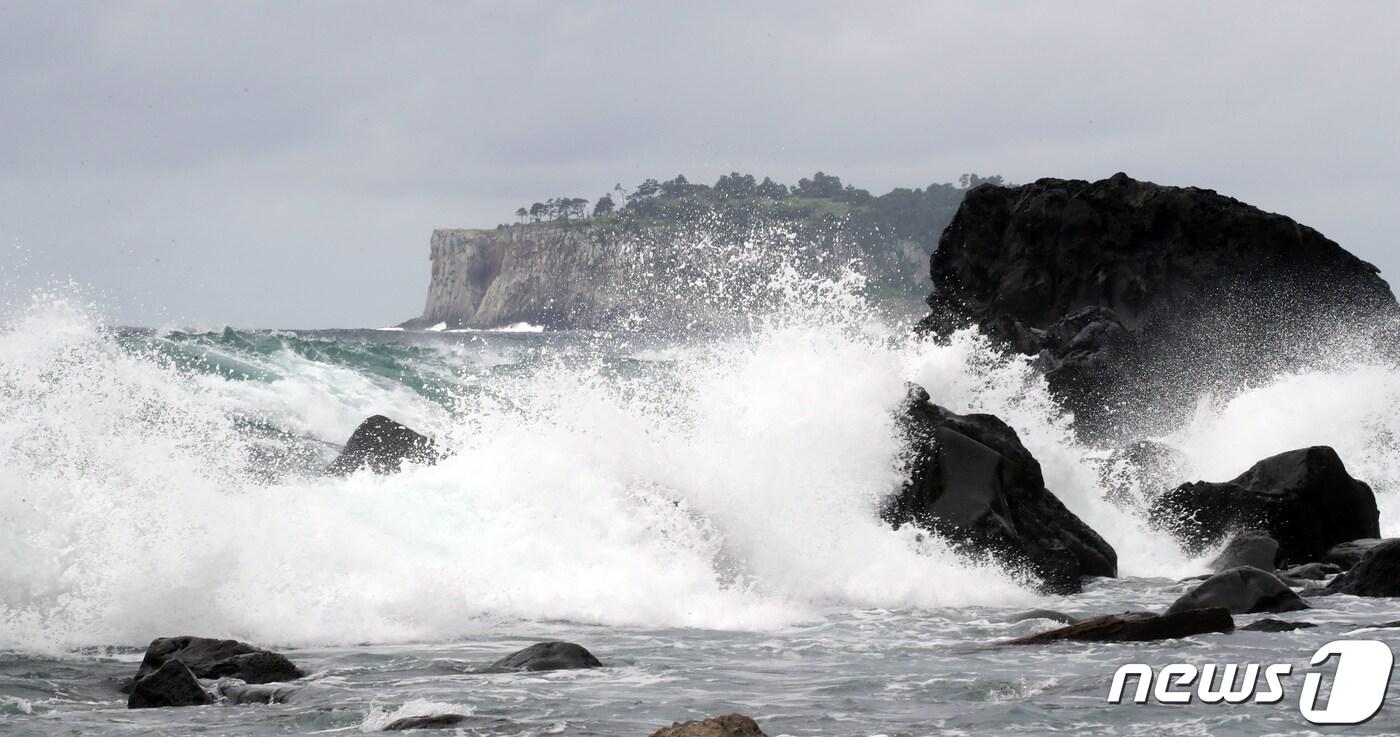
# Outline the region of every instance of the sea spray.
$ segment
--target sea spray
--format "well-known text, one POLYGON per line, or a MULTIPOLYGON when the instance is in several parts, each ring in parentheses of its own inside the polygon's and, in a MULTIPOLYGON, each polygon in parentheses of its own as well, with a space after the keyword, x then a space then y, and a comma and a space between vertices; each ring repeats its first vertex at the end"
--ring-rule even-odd
MULTIPOLYGON (((563 333, 423 333, 372 331, 135 331, 104 328, 100 317, 53 294, 39 295, 0 331, 0 646, 29 649, 144 642, 155 634, 190 632, 292 644, 454 639, 499 622, 561 620, 585 624, 765 630, 820 619, 834 611, 1028 605, 1037 598, 1004 571, 960 559, 933 537, 883 525, 874 510, 898 486, 901 445, 891 416, 912 380, 953 411, 995 412, 1010 424, 1043 465, 1048 488, 1117 547, 1124 575, 1176 577, 1202 567, 1142 522, 1140 510, 1107 504, 1099 475, 1028 358, 1000 356, 979 334, 959 333, 946 345, 921 340, 861 298, 859 270, 841 265, 816 279, 778 263, 764 282, 746 281, 745 304, 764 304, 741 329, 563 333), (439 439, 453 454, 445 462, 387 477, 321 478, 317 473, 361 419, 383 412, 439 439)), ((1183 449, 1194 475, 1228 478, 1269 452, 1312 443, 1334 444, 1357 476, 1376 486, 1387 530, 1395 532, 1392 417, 1400 383, 1389 368, 1366 367, 1283 376, 1229 400, 1203 404, 1195 419, 1166 440, 1183 449)))

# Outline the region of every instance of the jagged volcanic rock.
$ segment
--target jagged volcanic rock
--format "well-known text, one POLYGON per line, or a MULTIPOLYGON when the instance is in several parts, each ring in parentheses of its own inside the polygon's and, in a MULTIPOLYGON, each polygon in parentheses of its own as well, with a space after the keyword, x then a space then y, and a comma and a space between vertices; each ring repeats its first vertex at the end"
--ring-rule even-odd
POLYGON ((1221 483, 1202 482, 1187 483, 1157 497, 1149 508, 1152 522, 1174 533, 1189 549, 1198 550, 1218 543, 1232 531, 1247 529, 1262 530, 1278 542, 1278 562, 1296 564, 1320 560, 1338 543, 1379 535, 1378 510, 1370 486, 1351 477, 1333 449, 1324 445, 1285 452, 1262 460, 1233 480, 1221 483))
POLYGON ((907 483, 885 506, 884 519, 897 527, 908 523, 936 532, 961 548, 976 553, 989 553, 1009 566, 1032 575, 1046 592, 1078 593, 1082 576, 1116 576, 1116 552, 1103 538, 1064 506, 1045 486, 1039 463, 1021 443, 1014 430, 992 415, 979 414, 959 415, 932 403, 924 389, 913 386, 899 419, 910 445, 907 483))
POLYGON ((923 328, 939 335, 973 324, 1014 351, 1037 356, 1053 389, 1074 412, 1080 433, 1101 434, 1127 413, 1141 421, 1166 399, 1188 407, 1200 390, 1226 378, 1239 381, 1294 360, 1299 338, 1352 330, 1375 314, 1396 315, 1396 300, 1375 267, 1349 253, 1313 229, 1207 189, 1163 186, 1135 180, 1121 173, 1097 182, 1045 178, 1019 187, 982 186, 969 191, 931 259, 932 294, 923 328))

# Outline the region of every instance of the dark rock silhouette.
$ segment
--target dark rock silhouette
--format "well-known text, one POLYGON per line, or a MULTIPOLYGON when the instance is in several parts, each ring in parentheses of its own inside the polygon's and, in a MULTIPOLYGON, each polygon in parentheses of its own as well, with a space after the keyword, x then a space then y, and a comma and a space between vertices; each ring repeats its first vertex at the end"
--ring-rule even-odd
POLYGON ((404 731, 428 729, 446 729, 456 727, 467 721, 468 716, 457 714, 436 714, 429 715, 406 717, 394 721, 385 726, 383 731, 404 731))
POLYGON ((1270 618, 1264 618, 1239 628, 1242 631, 1275 632, 1283 632, 1316 627, 1316 624, 1308 622, 1292 622, 1270 618))
POLYGON ((531 646, 499 660, 490 666, 490 670, 495 672, 510 671, 534 671, 593 668, 601 667, 602 663, 590 652, 579 644, 564 642, 542 642, 531 646))
POLYGON ((1110 545, 1045 488, 1041 467, 1008 425, 990 414, 959 415, 932 403, 924 389, 912 387, 899 420, 910 445, 906 484, 884 507, 883 518, 896 527, 909 524, 938 533, 958 547, 977 554, 989 554, 1013 569, 1029 574, 1047 593, 1074 593, 1081 590, 1081 576, 1116 576, 1116 554, 1110 545))
POLYGON ((1121 173, 1100 181, 1044 179, 1018 187, 979 186, 967 193, 931 260, 931 313, 921 324, 924 330, 941 336, 962 327, 976 326, 1009 349, 1038 357, 1054 392, 1075 412, 1077 429, 1091 436, 1106 433, 1127 415, 1139 423, 1170 419, 1148 416, 1156 407, 1173 417, 1188 408, 1200 391, 1225 378, 1241 381, 1278 369, 1282 362, 1307 360, 1295 350, 1302 338, 1354 330, 1371 317, 1396 314, 1396 301, 1377 269, 1310 228, 1207 189, 1163 186, 1135 180, 1121 173))
POLYGON ((1317 581, 1342 572, 1340 567, 1333 564, 1322 562, 1315 562, 1292 567, 1280 573, 1281 577, 1287 580, 1317 581))
POLYGON ((1275 571, 1275 563, 1279 548, 1278 542, 1266 534, 1255 530, 1245 530, 1234 536, 1221 552, 1209 563, 1211 570, 1218 572, 1227 569, 1242 566, 1249 566, 1267 571, 1275 571))
POLYGON ((366 467, 378 474, 396 473, 405 462, 432 463, 439 459, 439 454, 432 440, 401 424, 382 415, 375 415, 365 420, 355 429, 342 452, 326 469, 328 475, 346 475, 366 467))
POLYGON ((181 662, 198 678, 215 679, 225 677, 237 678, 249 684, 292 681, 305 675, 285 656, 239 641, 183 636, 155 639, 148 647, 134 681, 138 683, 147 676, 159 670, 171 661, 181 662))
POLYGON ((1355 566, 1370 549, 1386 540, 1376 537, 1368 537, 1349 541, 1337 544, 1327 551, 1321 561, 1335 565, 1343 570, 1347 570, 1355 566))
POLYGON ((1276 613, 1306 609, 1310 606, 1281 580, 1271 573, 1247 566, 1241 566, 1215 574, 1178 599, 1167 610, 1167 615, 1198 609, 1223 608, 1234 614, 1245 614, 1265 612, 1276 613))
POLYGON ((1374 495, 1368 485, 1351 477, 1335 451, 1323 445, 1280 453, 1259 462, 1237 478, 1224 483, 1201 482, 1187 483, 1157 497, 1149 508, 1152 522, 1172 532, 1192 551, 1218 544, 1231 531, 1246 529, 1262 530, 1279 542, 1278 563, 1295 564, 1321 560, 1337 543, 1379 535, 1379 517, 1374 495))
POLYGON ((677 723, 654 732, 651 737, 766 737, 757 724, 752 718, 737 714, 731 714, 713 718, 677 723))
POLYGON ((178 660, 169 660, 157 669, 137 679, 133 685, 127 703, 128 709, 192 706, 212 704, 214 699, 203 689, 190 669, 178 660))
POLYGON ((1369 597, 1400 597, 1400 539, 1388 539, 1370 548, 1351 569, 1334 579, 1326 588, 1334 592, 1369 597))
POLYGON ((1059 641, 1113 642, 1132 642, 1182 638, 1204 633, 1227 633, 1234 629, 1233 619, 1229 611, 1222 608, 1207 608, 1158 615, 1142 612, 1136 612, 1099 617, 1058 629, 1014 639, 1007 643, 1018 645, 1041 644, 1059 641))

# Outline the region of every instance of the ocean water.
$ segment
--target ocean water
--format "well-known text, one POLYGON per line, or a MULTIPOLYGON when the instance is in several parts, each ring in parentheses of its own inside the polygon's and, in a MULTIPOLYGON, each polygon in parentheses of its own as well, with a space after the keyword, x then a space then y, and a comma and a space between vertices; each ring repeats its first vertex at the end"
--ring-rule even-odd
MULTIPOLYGON (((1313 599, 1314 609, 1282 617, 1319 623, 1318 628, 1275 634, 1241 632, 1138 645, 1000 646, 1004 639, 1054 627, 1047 619, 1007 623, 1013 613, 1043 606, 1081 615, 1166 607, 1206 565, 1142 522, 1141 509, 1108 504, 1097 462, 1104 450, 1080 445, 1028 360, 998 356, 973 332, 942 345, 912 339, 908 324, 864 303, 848 284, 799 282, 773 284, 774 304, 740 330, 643 332, 312 330, 195 330, 111 328, 98 310, 59 294, 36 294, 12 308, 0 329, 0 734, 256 735, 373 732, 399 716, 440 712, 469 714, 465 735, 644 735, 673 721, 737 711, 755 716, 770 735, 1097 734, 1394 734, 1400 731, 1400 704, 1343 731, 1309 725, 1298 712, 1299 674, 1280 704, 1109 705, 1105 699, 1114 670, 1126 663, 1292 663, 1300 675, 1317 646, 1346 636, 1400 643, 1400 630, 1367 627, 1400 618, 1395 602, 1342 596, 1313 599), (898 484, 899 443, 890 417, 912 380, 953 410, 993 412, 1011 424, 1044 467, 1048 487, 1118 549, 1121 575, 1073 597, 1045 597, 1028 590, 1014 572, 958 558, 936 539, 887 529, 874 510, 898 484), (114 682, 131 674, 151 638, 182 634, 233 637, 285 652, 310 674, 288 704, 129 711, 114 682), (441 463, 386 477, 318 475, 361 419, 382 412, 436 438, 453 453, 441 463), (548 638, 584 643, 608 668, 545 674, 483 674, 483 667, 518 648, 548 638)), ((1285 375, 1231 395, 1198 398, 1196 413, 1164 439, 1185 452, 1187 478, 1229 479, 1269 453, 1327 443, 1377 492, 1385 535, 1400 535, 1400 371, 1362 355, 1332 369, 1285 375)))

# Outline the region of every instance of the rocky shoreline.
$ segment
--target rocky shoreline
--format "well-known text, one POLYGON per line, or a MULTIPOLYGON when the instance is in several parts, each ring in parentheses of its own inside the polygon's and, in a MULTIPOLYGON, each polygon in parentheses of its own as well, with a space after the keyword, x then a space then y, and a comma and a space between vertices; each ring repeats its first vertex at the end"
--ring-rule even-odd
MULTIPOLYGON (((1186 407, 1210 375, 1246 381, 1261 354, 1275 356, 1303 330, 1359 328, 1373 339, 1397 310, 1395 298, 1375 270, 1311 229, 1207 190, 1155 186, 1119 175, 1096 183, 1046 179, 1018 188, 984 186, 970 191, 932 258, 933 293, 921 329, 936 340, 975 326, 1013 353, 1033 354, 1055 393, 1075 414, 1075 430, 1106 448, 1117 472, 1142 481, 1138 497, 1110 491, 1110 500, 1141 505, 1153 527, 1167 532, 1193 555, 1223 547, 1204 578, 1179 582, 1180 595, 1161 611, 1102 611, 1084 618, 1046 609, 1024 613, 1022 620, 1045 620, 1046 629, 995 643, 996 647, 1048 647, 1067 642, 1130 643, 1236 632, 1235 616, 1305 612, 1326 596, 1400 597, 1400 539, 1380 540, 1379 512, 1370 484, 1352 477, 1334 448, 1311 445, 1264 458, 1229 481, 1182 478, 1171 447, 1154 440, 1123 438, 1151 426, 1129 410, 1146 407, 1165 415, 1186 407), (1236 311, 1249 307, 1222 322, 1217 308, 1236 311), (1208 329, 1209 341, 1192 339, 1208 329)), ((1048 488, 1039 463, 1008 424, 993 414, 958 414, 933 403, 929 389, 912 385, 894 420, 905 441, 903 484, 885 499, 880 514, 891 528, 911 527, 947 541, 970 560, 993 561, 1041 593, 1072 598, 1089 582, 1118 575, 1118 552, 1048 488)), ((285 656, 237 641, 181 636, 154 640, 126 690, 131 708, 294 702, 304 672, 285 656)), ((432 464, 446 452, 432 439, 378 414, 359 425, 326 474, 396 473, 406 464, 432 464)), ((582 645, 551 640, 482 665, 481 674, 609 667, 582 645)), ((732 714, 660 728, 652 737, 751 737, 764 734, 754 719, 732 714)), ((472 715, 446 712, 405 717, 384 725, 386 731, 461 727, 472 715)), ((1302 620, 1265 618, 1240 628, 1252 632, 1285 632, 1314 625, 1302 620)))

